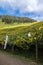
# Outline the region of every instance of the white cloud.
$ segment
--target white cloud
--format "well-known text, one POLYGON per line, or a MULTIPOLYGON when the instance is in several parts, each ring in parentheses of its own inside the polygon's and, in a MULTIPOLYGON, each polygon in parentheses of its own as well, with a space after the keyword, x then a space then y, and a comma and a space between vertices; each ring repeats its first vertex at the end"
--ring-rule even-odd
POLYGON ((43 16, 39 16, 41 17, 37 16, 32 18, 39 21, 42 21, 43 20, 43 16))
MULTIPOLYGON (((14 13, 15 11, 15 10, 19 9, 20 13, 20 14, 27 13, 37 13, 39 15, 43 15, 43 0, 0 0, 0 7, 4 8, 3 9, 8 11, 8 13, 14 13)), ((38 17, 37 15, 36 19, 38 17)))

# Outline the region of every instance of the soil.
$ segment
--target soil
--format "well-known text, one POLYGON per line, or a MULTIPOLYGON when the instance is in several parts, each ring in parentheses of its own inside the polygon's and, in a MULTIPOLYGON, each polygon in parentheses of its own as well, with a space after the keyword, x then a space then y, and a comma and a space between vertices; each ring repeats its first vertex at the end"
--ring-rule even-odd
POLYGON ((36 63, 31 60, 25 60, 27 59, 23 60, 18 57, 5 53, 0 51, 0 65, 38 65, 36 63))

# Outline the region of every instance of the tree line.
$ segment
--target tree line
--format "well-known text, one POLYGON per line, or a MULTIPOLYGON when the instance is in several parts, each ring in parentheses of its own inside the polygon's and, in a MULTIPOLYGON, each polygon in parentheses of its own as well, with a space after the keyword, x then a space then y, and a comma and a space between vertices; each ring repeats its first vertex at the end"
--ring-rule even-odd
POLYGON ((31 22, 36 22, 36 20, 29 18, 25 17, 21 17, 13 16, 3 16, 1 17, 0 15, 0 17, 3 23, 4 22, 9 24, 10 23, 31 23, 29 22, 33 23, 31 22))

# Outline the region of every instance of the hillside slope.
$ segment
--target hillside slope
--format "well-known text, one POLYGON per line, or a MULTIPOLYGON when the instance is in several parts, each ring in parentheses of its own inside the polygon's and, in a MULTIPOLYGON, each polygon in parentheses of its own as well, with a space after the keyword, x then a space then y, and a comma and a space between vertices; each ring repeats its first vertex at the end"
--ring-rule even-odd
POLYGON ((2 43, 2 45, 5 39, 6 35, 10 36, 9 37, 8 43, 11 44, 15 44, 19 45, 19 44, 23 43, 27 42, 25 43, 34 43, 32 42, 36 41, 36 35, 35 37, 37 31, 38 33, 39 39, 38 37, 39 41, 43 39, 43 22, 38 22, 36 23, 31 23, 30 25, 28 24, 19 25, 15 26, 11 26, 4 28, 0 28, 0 43, 2 43), (28 34, 30 31, 31 34, 31 38, 28 38, 28 34), (25 42, 23 42, 23 41, 24 41, 25 42))

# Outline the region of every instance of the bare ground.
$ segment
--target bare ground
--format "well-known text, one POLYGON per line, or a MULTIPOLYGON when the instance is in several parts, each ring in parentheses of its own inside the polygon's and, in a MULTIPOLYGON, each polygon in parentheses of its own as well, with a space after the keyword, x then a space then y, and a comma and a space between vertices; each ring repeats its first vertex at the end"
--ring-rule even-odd
POLYGON ((0 51, 0 65, 38 65, 36 63, 31 60, 23 60, 18 57, 8 54, 5 53, 0 51))

